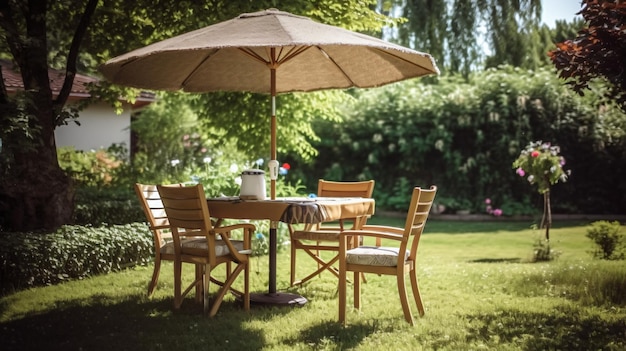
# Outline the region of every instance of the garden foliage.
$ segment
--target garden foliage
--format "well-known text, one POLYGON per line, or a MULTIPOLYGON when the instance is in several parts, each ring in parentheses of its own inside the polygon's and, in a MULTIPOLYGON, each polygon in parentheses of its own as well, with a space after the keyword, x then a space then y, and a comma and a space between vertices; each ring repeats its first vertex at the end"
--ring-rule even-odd
POLYGON ((509 168, 524 146, 535 140, 548 140, 559 145, 573 175, 568 181, 552 191, 555 213, 625 213, 626 206, 626 116, 615 105, 590 95, 578 96, 560 81, 550 69, 530 71, 507 67, 501 67, 472 74, 468 81, 456 76, 443 77, 435 84, 425 84, 420 80, 412 80, 375 89, 353 91, 356 103, 345 106, 346 121, 342 124, 319 122, 314 128, 322 140, 314 145, 319 151, 319 155, 312 164, 300 164, 294 156, 292 176, 303 179, 305 185, 313 189, 318 178, 339 180, 376 179, 377 209, 406 210, 410 194, 405 185, 439 186, 438 202, 453 210, 452 206, 469 206, 476 212, 482 212, 484 199, 489 198, 501 208, 504 216, 535 213, 541 209, 541 198, 528 192, 527 185, 509 168))
POLYGON ((591 223, 591 225, 589 229, 588 227, 586 236, 594 242, 598 246, 592 253, 595 258, 610 260, 619 259, 624 259, 626 252, 625 253, 626 236, 621 231, 621 227, 620 223, 616 221, 612 222, 606 221, 598 221, 591 223))
POLYGON ((607 98, 616 101, 623 111, 626 112, 626 78, 624 74, 624 56, 626 52, 626 32, 623 28, 626 24, 626 5, 623 1, 607 0, 582 0, 581 5, 582 9, 580 13, 586 22, 586 27, 580 30, 576 37, 556 44, 556 48, 548 53, 561 78, 579 94, 590 93, 598 93, 590 87, 592 80, 601 79, 607 82, 609 88, 602 93, 607 98))
POLYGON ((549 191, 551 185, 555 184, 560 181, 565 182, 570 174, 562 168, 565 164, 565 158, 560 155, 560 147, 539 141, 530 143, 521 152, 519 157, 513 163, 513 168, 516 168, 516 173, 522 177, 526 177, 527 181, 531 184, 536 185, 538 192, 543 194, 549 191))
POLYGON ((136 265, 146 265, 153 259, 154 251, 152 235, 147 225, 140 223, 97 227, 83 226, 64 226, 52 233, 31 232, 27 233, 0 232, 0 240, 4 243, 0 247, 0 294, 29 287, 54 284, 72 279, 78 279, 119 270, 136 265))
POLYGON ((541 227, 546 229, 545 234, 547 252, 550 253, 549 238, 549 231, 552 223, 550 193, 550 187, 560 181, 565 182, 571 172, 563 170, 565 163, 565 158, 560 155, 560 147, 539 141, 530 142, 520 153, 520 156, 513 163, 513 168, 516 168, 516 173, 527 180, 530 184, 534 184, 537 188, 538 192, 543 195, 544 202, 543 209, 543 215, 541 223, 541 227))

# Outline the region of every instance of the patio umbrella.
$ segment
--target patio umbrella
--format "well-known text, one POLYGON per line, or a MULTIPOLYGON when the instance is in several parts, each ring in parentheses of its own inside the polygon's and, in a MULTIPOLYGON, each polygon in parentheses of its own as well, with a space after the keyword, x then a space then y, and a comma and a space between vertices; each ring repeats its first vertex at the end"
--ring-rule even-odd
POLYGON ((270 158, 269 167, 271 182, 271 199, 275 199, 275 181, 278 169, 276 146, 276 111, 275 96, 280 93, 313 91, 332 88, 373 87, 425 75, 440 73, 432 57, 428 54, 416 51, 369 36, 313 21, 308 18, 273 9, 242 14, 235 18, 158 42, 111 59, 99 68, 108 81, 121 85, 145 89, 194 92, 241 91, 270 94, 272 101, 270 125, 270 158))

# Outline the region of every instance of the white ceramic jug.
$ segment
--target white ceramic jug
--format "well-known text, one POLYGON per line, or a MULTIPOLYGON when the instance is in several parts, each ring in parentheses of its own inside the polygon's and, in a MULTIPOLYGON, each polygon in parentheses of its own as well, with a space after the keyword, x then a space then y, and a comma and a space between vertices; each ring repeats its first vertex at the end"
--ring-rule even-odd
POLYGON ((241 175, 242 183, 241 181, 240 197, 241 199, 258 200, 264 200, 266 197, 266 187, 264 175, 264 171, 257 169, 249 169, 243 171, 241 175))

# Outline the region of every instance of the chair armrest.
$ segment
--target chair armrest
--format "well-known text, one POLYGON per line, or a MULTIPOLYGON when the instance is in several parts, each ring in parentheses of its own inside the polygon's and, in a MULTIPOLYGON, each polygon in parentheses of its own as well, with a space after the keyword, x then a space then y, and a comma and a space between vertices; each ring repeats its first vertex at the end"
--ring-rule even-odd
POLYGON ((331 231, 342 231, 342 227, 338 226, 327 226, 319 225, 321 226, 317 229, 311 230, 314 231, 322 230, 331 231))
POLYGON ((220 236, 229 249, 229 250, 236 260, 240 262, 247 260, 247 258, 252 252, 251 248, 251 244, 252 236, 256 230, 256 225, 249 223, 241 223, 222 227, 213 228, 212 233, 220 236), (230 241, 230 235, 231 231, 241 229, 243 229, 243 234, 244 250, 238 251, 230 241))
POLYGON ((204 236, 206 235, 202 232, 198 230, 191 230, 187 231, 181 230, 179 229, 178 235, 181 237, 196 236, 204 236))
MULTIPOLYGON (((363 225, 362 230, 379 232, 383 232, 396 234, 401 235, 404 233, 404 229, 395 227, 380 225, 363 225)), ((376 246, 381 246, 382 244, 382 238, 380 237, 376 237, 376 246)))
POLYGON ((404 233, 404 228, 400 228, 396 227, 379 225, 366 225, 361 228, 361 229, 366 231, 387 232, 396 234, 400 234, 400 235, 404 233))
POLYGON ((227 225, 229 226, 214 227, 213 230, 216 234, 219 234, 228 233, 234 230, 241 229, 247 229, 252 231, 256 231, 256 227, 254 224, 248 223, 237 223, 239 224, 227 225))
MULTIPOLYGON (((378 231, 370 230, 369 225, 368 228, 359 230, 347 230, 340 233, 340 241, 343 241, 347 239, 347 237, 370 237, 377 238, 377 244, 379 239, 387 239, 399 241, 403 240, 403 235, 398 233, 399 228, 391 227, 383 227, 386 228, 394 228, 393 232, 389 231, 384 231, 380 230, 378 231)), ((404 232, 401 229, 400 232, 404 232)))

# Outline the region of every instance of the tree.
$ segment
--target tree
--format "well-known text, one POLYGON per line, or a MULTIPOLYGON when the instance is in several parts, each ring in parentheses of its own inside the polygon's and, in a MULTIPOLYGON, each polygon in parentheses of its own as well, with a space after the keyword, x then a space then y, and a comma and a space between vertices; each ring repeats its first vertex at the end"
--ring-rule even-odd
POLYGON ((541 0, 436 0, 394 0, 394 4, 408 20, 399 26, 396 39, 403 44, 432 54, 443 71, 462 74, 466 77, 483 63, 486 68, 495 67, 501 64, 508 64, 519 67, 536 68, 546 61, 538 54, 546 41, 538 37, 541 4, 541 0), (486 60, 483 53, 486 45, 492 51, 486 60))
POLYGON ((488 41, 490 48, 493 52, 485 61, 485 68, 496 67, 501 64, 508 64, 516 67, 535 68, 539 66, 539 58, 535 55, 539 40, 531 37, 538 31, 539 23, 541 16, 541 1, 536 0, 514 1, 493 0, 487 2, 488 12, 485 22, 490 37, 488 41))
POLYGON ((565 158, 560 155, 560 147, 539 141, 529 143, 527 147, 521 151, 520 155, 513 163, 513 168, 516 168, 516 172, 520 177, 525 177, 530 184, 535 184, 539 193, 543 195, 544 204, 542 220, 540 227, 546 230, 545 238, 549 246, 549 232, 552 222, 550 196, 550 187, 560 181, 565 182, 571 172, 563 170, 565 163, 565 158))
POLYGON ((560 76, 578 93, 582 95, 585 91, 590 90, 590 83, 597 79, 602 79, 609 83, 609 89, 604 92, 604 96, 616 102, 622 110, 626 112, 626 76, 624 72, 624 63, 626 56, 626 2, 618 0, 583 0, 584 7, 580 12, 588 26, 579 31, 576 38, 558 43, 556 49, 549 52, 550 59, 558 71, 560 76))
POLYGON ((583 19, 579 18, 575 18, 572 22, 568 22, 564 20, 557 20, 555 23, 555 28, 551 30, 551 36, 553 40, 552 44, 553 46, 557 43, 567 40, 568 38, 575 37, 579 31, 585 27, 585 23, 583 19))
MULTIPOLYGON (((95 73, 97 65, 111 57, 141 46, 247 12, 272 7, 309 16, 327 23, 365 31, 379 31, 383 25, 393 23, 390 19, 373 11, 377 1, 339 0, 254 1, 244 0, 232 1, 214 0, 181 2, 176 0, 66 0, 52 1, 0 0, 0 57, 12 59, 21 74, 25 89, 23 94, 9 97, 3 84, 4 80, 0 78, 0 138, 2 142, 0 152, 0 227, 13 230, 52 229, 71 221, 74 204, 74 192, 71 180, 59 169, 53 130, 76 116, 66 105, 74 77, 79 68, 86 73, 95 73), (53 96, 47 70, 52 67, 65 69, 66 74, 64 84, 58 96, 53 96)), ((230 116, 211 121, 218 126, 233 123, 230 116)), ((108 97, 120 96, 114 91, 109 91, 108 97)))
POLYGON ((58 164, 54 134, 54 128, 70 116, 63 111, 70 92, 75 74, 79 47, 98 2, 97 0, 89 0, 86 4, 67 50, 66 79, 58 96, 53 97, 48 74, 47 17, 48 6, 46 1, 32 1, 27 4, 19 1, 0 1, 0 24, 6 44, 21 73, 25 92, 16 99, 9 98, 4 85, 4 78, 1 79, 0 100, 2 104, 2 136, 3 143, 2 156, 2 180, 0 184, 0 209, 9 215, 3 216, 8 227, 16 229, 53 228, 63 223, 68 223, 73 213, 73 192, 70 178, 61 170, 58 164))

